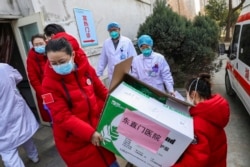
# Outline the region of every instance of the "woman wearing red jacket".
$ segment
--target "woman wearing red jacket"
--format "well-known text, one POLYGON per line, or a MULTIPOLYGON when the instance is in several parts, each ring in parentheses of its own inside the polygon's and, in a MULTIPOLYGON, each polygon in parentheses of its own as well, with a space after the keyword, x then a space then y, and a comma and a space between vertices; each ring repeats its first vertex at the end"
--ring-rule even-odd
POLYGON ((66 39, 71 45, 74 51, 81 52, 86 56, 86 55, 82 49, 80 47, 76 39, 77 38, 75 38, 71 35, 65 32, 65 30, 61 25, 53 23, 49 24, 44 28, 44 33, 46 37, 47 42, 48 41, 52 39, 62 38, 62 37, 66 39))
POLYGON ((51 113, 53 121, 53 130, 56 147, 64 160, 69 167, 82 167, 87 166, 98 167, 117 167, 118 165, 115 160, 115 156, 107 150, 99 146, 102 139, 102 136, 95 130, 101 113, 102 106, 97 101, 101 99, 104 102, 107 96, 108 91, 97 76, 95 70, 89 64, 81 54, 80 52, 74 52, 69 42, 64 38, 60 38, 58 39, 53 39, 49 41, 46 47, 46 51, 48 58, 48 62, 45 67, 45 76, 43 82, 43 90, 44 88, 43 101, 48 107, 51 113))
POLYGON ((47 61, 47 57, 45 54, 45 47, 46 45, 45 38, 43 35, 39 34, 32 36, 31 40, 33 47, 29 50, 27 60, 26 59, 27 66, 27 70, 28 76, 30 83, 34 89, 36 93, 36 97, 41 116, 43 121, 48 122, 50 122, 50 117, 48 113, 44 110, 41 96, 42 94, 42 81, 44 73, 44 67, 47 61))
POLYGON ((210 74, 200 74, 199 78, 193 78, 187 82, 186 88, 187 92, 187 98, 189 102, 194 104, 195 106, 190 108, 190 113, 193 118, 194 124, 194 131, 195 139, 192 143, 183 154, 182 156, 173 167, 226 167, 227 147, 227 142, 226 135, 224 129, 228 122, 230 114, 229 105, 225 99, 218 94, 212 95, 211 93, 210 74))
POLYGON ((52 39, 64 38, 70 43, 73 50, 73 51, 81 53, 79 55, 83 56, 86 62, 87 61, 88 63, 88 59, 86 54, 82 48, 80 48, 79 44, 75 37, 74 37, 66 32, 65 31, 65 30, 61 25, 53 23, 49 24, 44 28, 44 33, 46 37, 47 42, 48 41, 52 39))

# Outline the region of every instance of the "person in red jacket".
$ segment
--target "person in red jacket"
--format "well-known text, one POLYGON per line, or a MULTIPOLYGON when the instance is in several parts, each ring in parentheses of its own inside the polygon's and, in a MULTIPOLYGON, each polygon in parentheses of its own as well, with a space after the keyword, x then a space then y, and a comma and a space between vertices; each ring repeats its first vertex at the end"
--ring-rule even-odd
POLYGON ((226 135, 224 129, 229 121, 230 111, 228 102, 222 97, 218 94, 212 95, 211 91, 210 74, 200 74, 199 77, 190 79, 186 85, 187 94, 187 98, 189 102, 196 105, 190 108, 190 113, 193 118, 194 124, 194 140, 173 167, 226 167, 227 147, 227 140, 226 135))
POLYGON ((52 39, 55 39, 64 37, 71 45, 74 51, 80 52, 86 56, 85 52, 81 49, 76 38, 69 34, 65 32, 65 30, 62 26, 58 24, 52 23, 53 24, 48 24, 44 29, 44 33, 46 37, 47 42, 48 41, 52 39))
POLYGON ((64 38, 70 43, 72 47, 75 52, 79 52, 79 55, 83 56, 86 62, 87 61, 88 63, 88 59, 86 54, 82 48, 80 47, 78 42, 75 37, 74 37, 66 32, 64 28, 60 25, 58 24, 52 23, 45 26, 44 31, 45 37, 46 35, 46 40, 47 42, 52 39, 64 38))
POLYGON ((39 34, 35 34, 37 35, 32 36, 31 40, 33 47, 29 50, 26 62, 27 64, 27 72, 30 83, 34 89, 36 93, 36 97, 40 113, 41 116, 43 121, 46 122, 50 122, 51 120, 49 115, 47 111, 45 110, 44 110, 41 96, 42 94, 42 81, 44 73, 44 67, 47 61, 47 57, 45 54, 45 48, 46 44, 44 35, 39 34))
POLYGON ((51 113, 53 121, 53 131, 55 144, 62 158, 69 167, 86 167, 90 166, 95 167, 118 167, 114 154, 110 152, 102 147, 99 147, 103 137, 96 131, 96 129, 105 100, 108 94, 108 91, 97 76, 93 67, 88 64, 80 52, 75 52, 68 41, 64 38, 59 38, 57 39, 53 39, 48 42, 46 48, 46 53, 48 57, 48 61, 45 67, 45 76, 43 82, 43 100, 49 109, 51 113), (102 100, 102 106, 99 106, 101 103, 96 101, 102 100))

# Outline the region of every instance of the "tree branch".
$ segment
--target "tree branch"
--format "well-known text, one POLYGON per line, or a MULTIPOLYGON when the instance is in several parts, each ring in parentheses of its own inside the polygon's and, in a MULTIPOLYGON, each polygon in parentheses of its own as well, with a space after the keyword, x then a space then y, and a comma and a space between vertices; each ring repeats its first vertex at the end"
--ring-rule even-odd
POLYGON ((239 5, 232 9, 232 11, 233 13, 241 7, 242 7, 242 6, 245 1, 246 0, 241 0, 240 4, 237 4, 239 5))

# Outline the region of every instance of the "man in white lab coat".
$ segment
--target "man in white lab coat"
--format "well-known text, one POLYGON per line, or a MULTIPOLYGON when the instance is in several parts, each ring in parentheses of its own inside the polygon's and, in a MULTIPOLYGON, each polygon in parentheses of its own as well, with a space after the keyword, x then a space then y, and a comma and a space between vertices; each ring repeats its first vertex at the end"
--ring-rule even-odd
POLYGON ((153 45, 153 41, 151 37, 148 35, 143 35, 139 37, 138 42, 138 46, 140 49, 142 53, 138 56, 134 57, 132 64, 132 68, 131 72, 132 76, 133 76, 146 83, 161 91, 166 92, 174 96, 174 89, 173 84, 174 86, 173 78, 171 73, 170 68, 163 55, 153 51, 152 49, 153 45))
POLYGON ((105 40, 99 60, 99 63, 97 69, 97 74, 99 77, 102 76, 107 65, 108 67, 108 75, 109 83, 111 81, 115 65, 128 58, 132 56, 136 56, 137 54, 133 44, 131 40, 128 38, 120 34, 120 26, 119 24, 115 22, 111 22, 107 27, 110 36, 109 38, 105 40))
POLYGON ((4 163, 5 167, 24 167, 23 161, 19 157, 17 148, 22 145, 26 152, 29 158, 35 163, 39 161, 37 149, 36 148, 31 137, 32 137, 39 127, 39 126, 32 112, 23 98, 20 94, 16 87, 16 85, 23 79, 19 72, 9 65, 4 63, 0 63, 0 73, 1 77, 0 82, 0 154, 4 163))

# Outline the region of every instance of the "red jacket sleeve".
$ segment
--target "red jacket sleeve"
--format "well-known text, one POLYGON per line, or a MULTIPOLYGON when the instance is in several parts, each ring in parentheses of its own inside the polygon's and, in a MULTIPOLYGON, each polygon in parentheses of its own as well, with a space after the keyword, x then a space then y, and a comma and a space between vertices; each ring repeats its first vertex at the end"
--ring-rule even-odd
POLYGON ((177 163, 172 166, 173 167, 199 167, 206 166, 208 163, 210 152, 209 143, 207 135, 209 132, 204 129, 204 127, 201 122, 194 119, 194 132, 196 141, 189 146, 185 151, 182 156, 177 162, 177 163))
POLYGON ((42 95, 42 83, 40 77, 41 77, 37 67, 38 65, 36 61, 35 61, 33 57, 34 57, 33 52, 30 50, 28 54, 28 57, 26 63, 27 61, 27 72, 29 80, 32 86, 36 92, 36 93, 38 96, 42 95))
POLYGON ((105 101, 107 97, 108 93, 108 90, 99 78, 96 73, 95 69, 91 66, 90 67, 89 71, 90 71, 92 76, 95 92, 95 93, 101 100, 105 101))

